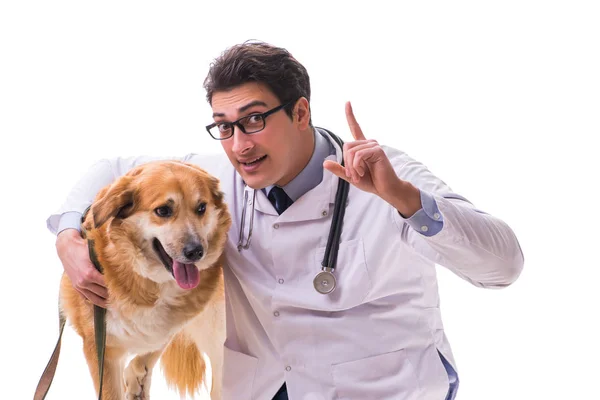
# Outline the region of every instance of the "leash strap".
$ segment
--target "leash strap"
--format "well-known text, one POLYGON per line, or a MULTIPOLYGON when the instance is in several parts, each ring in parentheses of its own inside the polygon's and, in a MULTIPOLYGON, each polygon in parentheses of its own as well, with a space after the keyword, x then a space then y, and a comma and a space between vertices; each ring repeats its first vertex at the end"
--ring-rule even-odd
POLYGON ((97 353, 98 364, 99 374, 99 395, 98 400, 102 399, 103 378, 104 372, 104 359, 106 343, 106 328, 105 321, 106 309, 98 306, 94 305, 94 318, 95 338, 97 353))
MULTIPOLYGON (((34 394, 33 400, 44 400, 52 383, 55 374, 60 353, 62 336, 64 331, 64 327, 66 323, 66 319, 62 313, 59 305, 59 336, 54 350, 46 367, 41 376, 34 394)), ((106 344, 106 309, 98 306, 94 304, 94 329, 98 363, 99 379, 99 385, 98 400, 102 400, 102 394, 104 370, 104 360, 106 344)), ((103 274, 103 270, 99 262, 94 249, 94 241, 86 238, 87 240, 90 259, 97 270, 103 274)), ((89 209, 89 206, 83 214, 81 220, 83 222, 89 209)), ((82 231, 83 235, 85 239, 85 231, 82 231)))
POLYGON ((61 340, 66 320, 59 308, 59 336, 53 352, 46 366, 38 383, 33 399, 36 400, 44 400, 53 380, 56 370, 61 348, 61 340))
MULTIPOLYGON (((94 304, 94 327, 95 339, 97 354, 99 377, 99 389, 98 400, 102 400, 102 394, 104 370, 104 359, 106 344, 106 309, 98 306, 94 304)), ((95 268, 102 274, 103 270, 98 260, 94 248, 94 244, 93 240, 87 239, 90 258, 95 268)))

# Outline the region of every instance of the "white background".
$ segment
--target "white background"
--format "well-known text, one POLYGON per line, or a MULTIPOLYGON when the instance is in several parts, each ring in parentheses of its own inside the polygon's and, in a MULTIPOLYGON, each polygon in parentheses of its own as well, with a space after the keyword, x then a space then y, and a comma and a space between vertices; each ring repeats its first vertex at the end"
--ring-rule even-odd
MULTIPOLYGON (((0 399, 30 399, 57 338, 56 305, 61 266, 54 248, 54 236, 45 228, 46 218, 59 207, 73 185, 97 159, 119 155, 173 155, 222 151, 203 129, 212 119, 202 86, 210 61, 228 46, 249 39, 260 39, 288 48, 308 69, 311 77, 313 122, 350 139, 344 115, 344 102, 350 99, 366 136, 408 152, 480 208, 504 219, 517 233, 526 258, 523 276, 510 288, 498 291, 475 288, 440 267, 439 273, 443 318, 462 375, 458 400, 598 399, 600 363, 598 227, 598 151, 594 144, 600 131, 600 16, 597 1, 502 1, 403 2, 392 7, 389 2, 255 2, 57 1, 12 1, 0 4, 0 209, 2 213, 0 285, 0 399)), ((67 330, 58 370, 48 399, 95 398, 77 335, 67 330)), ((176 399, 177 395, 166 390, 159 372, 155 371, 153 398, 176 399)))

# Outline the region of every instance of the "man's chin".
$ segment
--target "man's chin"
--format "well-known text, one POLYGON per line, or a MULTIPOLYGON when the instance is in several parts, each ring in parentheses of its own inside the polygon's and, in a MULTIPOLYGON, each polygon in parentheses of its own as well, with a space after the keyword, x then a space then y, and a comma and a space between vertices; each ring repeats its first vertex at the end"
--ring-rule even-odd
POLYGON ((250 188, 256 190, 260 190, 270 186, 270 184, 261 182, 257 182, 250 180, 248 180, 244 179, 245 184, 250 188))
POLYGON ((245 184, 252 189, 259 190, 267 187, 271 185, 268 180, 258 174, 249 174, 238 170, 238 172, 244 181, 245 184))

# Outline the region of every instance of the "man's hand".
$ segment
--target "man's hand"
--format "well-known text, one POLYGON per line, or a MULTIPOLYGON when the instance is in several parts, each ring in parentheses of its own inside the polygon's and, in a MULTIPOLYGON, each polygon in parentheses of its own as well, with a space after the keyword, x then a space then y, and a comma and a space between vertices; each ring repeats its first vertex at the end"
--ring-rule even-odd
POLYGON ((106 302, 108 294, 104 281, 103 275, 96 270, 89 257, 89 252, 87 243, 76 229, 66 229, 57 236, 56 247, 58 255, 63 265, 65 272, 70 279, 73 286, 82 296, 97 305, 106 308, 106 302))
POLYGON ((408 182, 399 179, 382 147, 373 139, 367 140, 364 135, 354 115, 350 102, 346 102, 346 117, 353 137, 356 141, 344 143, 344 167, 336 162, 328 160, 322 165, 337 176, 346 180, 361 190, 375 194, 394 206, 404 217, 408 218, 421 208, 420 194, 418 189, 408 182))

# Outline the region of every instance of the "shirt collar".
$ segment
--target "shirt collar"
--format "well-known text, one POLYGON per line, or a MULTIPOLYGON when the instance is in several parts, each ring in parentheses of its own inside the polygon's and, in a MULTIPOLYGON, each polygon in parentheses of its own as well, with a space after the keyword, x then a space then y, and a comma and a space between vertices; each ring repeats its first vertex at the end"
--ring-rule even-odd
MULTIPOLYGON (((301 196, 318 185, 323 180, 323 161, 329 156, 335 153, 335 148, 329 140, 325 137, 326 133, 320 131, 316 128, 313 129, 315 144, 313 153, 308 163, 300 173, 286 185, 282 187, 288 196, 294 201, 298 200, 301 196)), ((263 191, 267 196, 274 185, 266 187, 263 191)))

